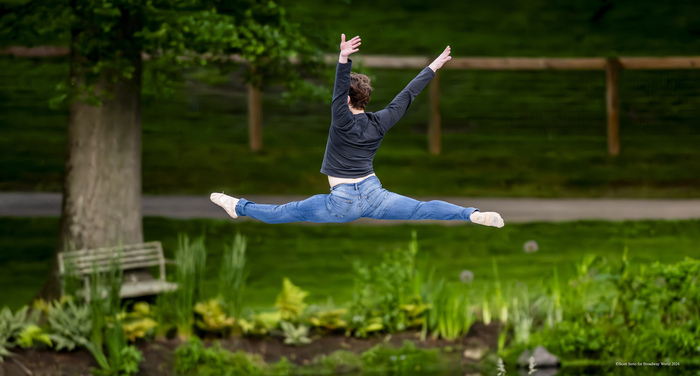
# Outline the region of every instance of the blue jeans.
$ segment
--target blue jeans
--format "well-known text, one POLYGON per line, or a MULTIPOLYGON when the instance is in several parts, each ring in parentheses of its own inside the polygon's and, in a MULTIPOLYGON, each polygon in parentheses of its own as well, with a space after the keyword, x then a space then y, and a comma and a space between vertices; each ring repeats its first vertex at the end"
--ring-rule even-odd
POLYGON ((440 220, 459 220, 468 221, 471 214, 478 209, 472 207, 466 208, 442 201, 435 201, 422 202, 384 190, 377 176, 372 176, 358 183, 339 184, 332 188, 330 194, 316 195, 304 200, 292 202, 282 205, 273 205, 257 204, 241 198, 236 207, 236 213, 240 216, 248 216, 270 224, 294 222, 338 223, 349 222, 362 217, 390 220, 421 220, 425 219, 440 220))

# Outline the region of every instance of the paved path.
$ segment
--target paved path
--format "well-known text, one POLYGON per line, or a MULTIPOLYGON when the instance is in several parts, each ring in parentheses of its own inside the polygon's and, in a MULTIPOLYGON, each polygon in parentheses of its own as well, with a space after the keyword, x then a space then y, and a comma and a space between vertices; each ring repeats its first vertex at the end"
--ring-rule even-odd
MULTIPOLYGON (((483 211, 496 211, 501 213, 507 223, 539 221, 569 221, 582 219, 621 220, 660 219, 683 219, 700 218, 700 199, 671 200, 617 199, 545 199, 523 198, 476 198, 454 197, 415 197, 421 200, 440 199, 463 206, 477 206, 483 211)), ((210 202, 208 196, 158 196, 144 195, 143 200, 143 215, 183 219, 190 218, 208 218, 223 219, 228 218, 224 211, 210 202)), ((24 193, 2 192, 0 196, 0 217, 55 217, 60 215, 61 195, 56 193, 24 193)), ((245 196, 249 200, 259 203, 279 204, 306 198, 302 196, 245 196)), ((375 224, 387 225, 405 223, 424 223, 460 224, 460 221, 382 221, 363 218, 352 224, 375 224)), ((246 217, 242 217, 238 220, 251 220, 246 217)))

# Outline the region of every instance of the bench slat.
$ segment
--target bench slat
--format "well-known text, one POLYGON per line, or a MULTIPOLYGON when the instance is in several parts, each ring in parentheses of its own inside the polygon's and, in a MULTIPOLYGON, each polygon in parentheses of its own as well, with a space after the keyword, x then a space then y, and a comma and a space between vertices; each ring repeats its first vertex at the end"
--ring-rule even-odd
POLYGON ((134 259, 140 260, 145 259, 151 259, 160 261, 162 258, 160 255, 148 253, 140 253, 136 254, 129 254, 121 255, 121 257, 117 257, 117 255, 112 256, 96 257, 76 259, 65 259, 64 262, 68 265, 75 265, 100 264, 110 264, 116 260, 121 260, 126 261, 134 259))
POLYGON ((138 255, 147 254, 161 257, 162 253, 159 249, 138 249, 137 250, 119 251, 92 252, 84 254, 78 255, 62 255, 63 259, 67 261, 70 260, 89 260, 105 258, 106 259, 115 258, 120 256, 123 257, 128 257, 131 255, 138 255))
POLYGON ((156 249, 161 250, 162 248, 160 242, 148 242, 150 243, 137 244, 120 246, 99 248, 93 249, 88 249, 72 251, 66 251, 59 254, 61 255, 78 256, 95 253, 108 252, 112 252, 116 250, 128 251, 136 249, 156 249))

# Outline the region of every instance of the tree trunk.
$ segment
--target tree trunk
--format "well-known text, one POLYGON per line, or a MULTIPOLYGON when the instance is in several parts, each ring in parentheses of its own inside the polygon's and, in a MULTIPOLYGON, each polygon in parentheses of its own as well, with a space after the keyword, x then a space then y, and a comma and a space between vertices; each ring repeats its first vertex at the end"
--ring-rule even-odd
MULTIPOLYGON (((95 86, 95 93, 106 92, 108 96, 103 96, 101 104, 96 106, 81 98, 73 101, 69 109, 67 148, 59 242, 56 251, 85 249, 143 242, 141 207, 141 84, 142 64, 140 51, 128 51, 124 54, 132 62, 135 69, 130 79, 124 78, 119 72, 102 75, 95 86)), ((78 86, 84 84, 88 69, 82 56, 72 47, 71 56, 71 83, 78 86)), ((56 258, 49 277, 39 295, 47 300, 60 296, 60 284, 56 258)))

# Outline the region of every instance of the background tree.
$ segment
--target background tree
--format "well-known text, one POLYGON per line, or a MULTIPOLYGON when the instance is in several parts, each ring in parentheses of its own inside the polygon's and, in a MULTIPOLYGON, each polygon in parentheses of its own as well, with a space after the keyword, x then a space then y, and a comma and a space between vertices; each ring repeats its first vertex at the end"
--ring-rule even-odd
MULTIPOLYGON (((4 44, 34 45, 50 39, 70 45, 70 78, 60 88, 64 91, 58 99, 67 101, 69 107, 67 146, 60 237, 57 251, 143 242, 141 211, 141 97, 145 56, 155 85, 166 85, 180 78, 183 68, 213 63, 226 70, 236 69, 248 61, 246 78, 256 88, 272 78, 283 79, 288 87, 299 92, 308 91, 311 86, 302 79, 298 70, 313 72, 321 68, 320 52, 295 26, 286 21, 285 10, 270 0, 37 0, 15 2, 0 6, 0 34, 4 44), (292 65, 291 60, 302 65, 292 65)), ((40 295, 51 297, 59 293, 55 266, 40 295)))

